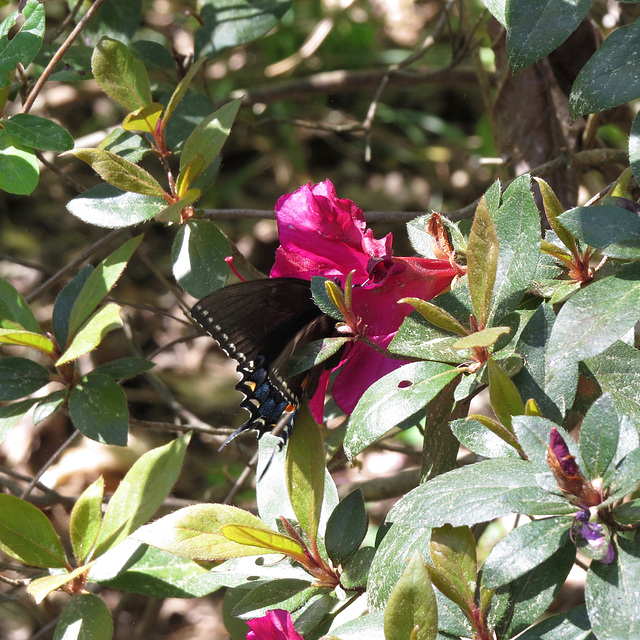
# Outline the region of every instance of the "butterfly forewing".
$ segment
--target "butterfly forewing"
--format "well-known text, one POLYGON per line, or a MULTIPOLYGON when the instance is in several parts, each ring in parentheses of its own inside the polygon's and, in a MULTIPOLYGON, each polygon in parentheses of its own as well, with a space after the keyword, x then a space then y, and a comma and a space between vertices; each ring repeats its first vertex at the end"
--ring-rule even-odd
MULTIPOLYGON (((295 411, 304 388, 315 388, 320 372, 306 372, 287 379, 284 375, 287 363, 296 348, 310 341, 331 335, 337 322, 321 312, 312 300, 309 281, 290 278, 275 278, 234 284, 213 293, 198 302, 191 311, 192 317, 211 335, 217 340, 223 350, 237 361, 242 378, 236 387, 247 396, 240 405, 249 410, 250 418, 232 437, 247 429, 257 429, 261 434, 272 429, 285 411, 295 411)), ((290 420, 282 436, 285 441, 292 424, 290 420)))

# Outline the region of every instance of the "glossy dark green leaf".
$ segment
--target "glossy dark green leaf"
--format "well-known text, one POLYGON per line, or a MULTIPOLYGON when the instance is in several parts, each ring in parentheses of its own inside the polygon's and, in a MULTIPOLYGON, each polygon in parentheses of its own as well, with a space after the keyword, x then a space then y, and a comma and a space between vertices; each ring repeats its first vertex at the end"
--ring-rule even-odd
POLYGON ((587 609, 594 633, 601 640, 632 640, 640 635, 640 591, 637 586, 640 582, 640 536, 636 533, 632 541, 619 536, 615 545, 615 560, 607 565, 597 562, 592 562, 587 577, 585 596, 587 609))
POLYGON ((350 459, 403 420, 414 414, 436 396, 439 391, 460 374, 459 370, 445 364, 436 362, 417 362, 405 365, 386 375, 371 386, 361 398, 351 416, 343 448, 350 459))
POLYGON ((45 385, 50 381, 50 374, 43 366, 31 360, 20 357, 2 357, 0 360, 0 401, 7 401, 19 399, 36 391, 45 385))
POLYGON ((493 548, 483 567, 483 585, 489 588, 501 586, 518 578, 542 563, 550 557, 567 542, 573 518, 569 516, 548 518, 533 521, 525 524, 513 530, 493 548))
MULTIPOLYGON (((163 446, 152 449, 139 458, 127 473, 110 500, 96 544, 95 556, 98 556, 114 546, 151 517, 164 501, 178 478, 190 438, 189 432, 163 446)), ((110 383, 115 384, 110 378, 110 383)))
POLYGON ((438 629, 438 611, 434 591, 422 558, 419 553, 415 552, 390 595, 384 615, 385 640, 403 640, 410 638, 417 640, 435 640, 438 629))
POLYGON ((54 632, 53 640, 111 640, 113 633, 113 622, 109 608, 103 600, 95 595, 88 593, 75 595, 68 603, 61 615, 54 632))
POLYGON ((328 554, 335 565, 341 564, 359 548, 367 532, 368 520, 365 509, 363 496, 361 490, 355 490, 346 496, 336 507, 329 518, 325 535, 325 543, 328 554))
POLYGON ((518 640, 596 640, 596 636, 591 632, 591 624, 584 605, 581 605, 568 611, 548 617, 543 621, 523 633, 518 640))
POLYGON ((577 362, 594 356, 603 351, 630 330, 640 317, 640 264, 632 263, 622 267, 619 273, 599 280, 580 290, 567 301, 560 311, 553 326, 548 347, 550 369, 555 372, 573 362, 577 362))
MULTIPOLYGON (((96 148, 112 152, 132 162, 136 163, 152 152, 150 144, 144 137, 129 131, 125 131, 122 127, 117 127, 106 136, 96 148)), ((108 194, 116 188, 109 185, 99 185, 100 187, 109 186, 110 190, 108 194)), ((94 187, 89 191, 93 191, 94 187)))
POLYGON ((510 68, 514 74, 547 55, 562 44, 578 26, 589 10, 591 4, 591 0, 575 0, 557 3, 552 0, 541 2, 505 2, 505 15, 507 34, 507 56, 510 68))
POLYGON ((151 219, 166 207, 166 201, 162 198, 124 191, 106 183, 93 187, 67 203, 67 210, 73 215, 86 223, 106 228, 123 228, 135 225, 151 219))
POLYGON ((617 449, 620 431, 620 421, 612 399, 609 394, 604 394, 593 403, 583 421, 580 431, 579 447, 584 465, 584 471, 587 478, 592 479, 603 477, 614 459, 617 449))
POLYGON ((347 337, 331 337, 320 340, 315 340, 297 349, 287 364, 285 373, 287 377, 293 376, 299 373, 306 371, 330 358, 342 348, 346 343, 351 340, 347 337))
POLYGON ((38 161, 32 148, 24 146, 8 134, 4 129, 0 129, 0 190, 19 195, 29 195, 37 187, 39 180, 39 168, 38 161))
POLYGON ((636 259, 640 257, 640 219, 637 215, 618 206, 604 204, 599 206, 576 207, 565 212, 559 217, 559 221, 576 237, 587 245, 601 249, 603 254, 614 258, 627 259, 636 259))
POLYGON ((66 348, 69 335, 69 318, 73 307, 77 298, 94 269, 92 265, 86 265, 79 271, 73 279, 66 284, 58 295, 55 302, 52 319, 55 336, 59 344, 62 349, 66 348))
POLYGON ((149 78, 144 64, 136 59, 125 44, 117 40, 105 36, 101 38, 94 50, 91 63, 94 77, 106 94, 130 111, 134 111, 152 102, 149 78))
POLYGON ((10 85, 12 76, 7 75, 15 70, 17 64, 20 63, 26 68, 36 56, 41 47, 45 30, 45 10, 43 5, 35 0, 29 0, 20 11, 15 11, 4 20, 0 26, 0 89, 10 85), (24 16, 25 21, 18 33, 9 40, 8 35, 16 23, 19 13, 24 16))
POLYGON ((127 442, 129 419, 126 397, 120 386, 110 377, 100 374, 88 374, 72 390, 69 399, 69 410, 72 421, 76 428, 86 436, 101 443, 125 446, 127 442))
MULTIPOLYGON (((508 595, 508 606, 496 622, 498 637, 505 638, 510 638, 521 632, 540 618, 552 603, 566 579, 574 563, 576 552, 575 545, 568 539, 553 555, 530 571, 512 582, 496 590, 496 600, 508 595)), ((556 636, 550 636, 547 640, 556 640, 556 636)))
POLYGON ((143 4, 142 0, 112 0, 101 6, 95 16, 83 31, 83 37, 94 47, 104 35, 114 38, 128 45, 141 24, 143 4))
POLYGON ((519 455, 515 449, 477 420, 471 419, 460 419, 450 423, 451 430, 462 445, 477 454, 487 458, 519 458, 519 455))
POLYGON ((449 522, 452 526, 471 525, 515 512, 531 515, 560 515, 574 512, 575 508, 561 497, 547 492, 538 485, 538 468, 529 462, 519 460, 497 459, 484 461, 440 475, 414 489, 398 501, 387 516, 390 521, 403 525, 415 524, 426 527, 437 527, 449 522))
POLYGON ((232 614, 237 617, 248 619, 265 615, 267 610, 274 609, 295 610, 301 606, 318 591, 317 587, 311 588, 311 580, 285 579, 260 582, 251 587, 248 593, 233 607, 232 614))
POLYGON ((251 2, 247 0, 206 0, 202 4, 200 11, 200 17, 204 22, 204 26, 196 32, 195 43, 195 50, 196 58, 214 56, 224 49, 246 43, 256 39, 265 34, 276 25, 291 5, 290 0, 260 0, 260 2, 251 2))
POLYGON ((366 587, 367 582, 370 572, 372 562, 376 552, 374 547, 366 546, 359 549, 352 555, 348 559, 344 564, 340 580, 341 585, 347 590, 366 587))
POLYGON ((531 179, 529 173, 515 179, 504 192, 501 205, 497 213, 492 216, 499 247, 495 281, 489 317, 495 326, 506 315, 517 308, 530 286, 536 272, 540 254, 540 220, 539 213, 531 192, 531 179))
POLYGON ((182 225, 176 235, 172 248, 173 274, 183 289, 197 298, 201 298, 225 286, 228 278, 229 268, 225 261, 230 252, 227 240, 214 223, 207 220, 189 220, 186 224, 182 225))
POLYGON ((465 352, 454 349, 452 345, 459 340, 459 335, 448 332, 436 327, 416 311, 406 317, 389 346, 390 351, 404 356, 433 360, 455 364, 465 362, 468 356, 465 352))
POLYGON ((28 331, 39 333, 40 329, 39 324, 30 308, 20 293, 6 280, 0 277, 0 328, 2 325, 2 320, 8 320, 18 324, 28 331))
POLYGON ((634 99, 640 96, 640 60, 629 54, 640 46, 640 22, 636 20, 630 24, 620 27, 613 31, 580 71, 573 85, 570 97, 570 115, 574 119, 581 115, 598 112, 609 109, 634 99))
POLYGON ((98 373, 106 375, 116 379, 126 379, 134 377, 143 373, 154 367, 156 363, 140 358, 129 357, 122 358, 100 365, 93 370, 93 373, 98 373))
POLYGON ((4 126, 7 132, 16 140, 26 146, 38 149, 62 152, 73 148, 74 142, 68 131, 53 121, 29 114, 20 113, 13 116, 4 121, 4 126))
POLYGON ((533 397, 544 416, 560 424, 567 410, 572 406, 578 383, 578 368, 576 364, 569 364, 553 372, 549 370, 547 350, 555 315, 550 305, 542 304, 531 317, 519 336, 515 349, 526 360, 523 369, 512 378, 524 402, 533 397))
POLYGON ((59 568, 68 567, 64 550, 61 542, 51 523, 41 510, 29 503, 9 494, 0 494, 0 550, 12 558, 16 559, 28 565, 47 568, 59 568))

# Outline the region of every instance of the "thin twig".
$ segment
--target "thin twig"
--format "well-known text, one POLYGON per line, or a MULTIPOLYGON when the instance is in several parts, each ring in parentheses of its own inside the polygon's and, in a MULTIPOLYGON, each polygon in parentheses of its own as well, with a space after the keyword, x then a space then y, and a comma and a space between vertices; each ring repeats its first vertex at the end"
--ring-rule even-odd
POLYGON ((44 42, 49 43, 54 42, 64 31, 71 22, 73 21, 77 14, 84 1, 85 0, 78 0, 75 5, 73 9, 66 17, 56 30, 44 37, 44 42))
POLYGON ((35 155, 42 164, 57 175, 78 193, 82 193, 86 191, 85 187, 63 171, 63 170, 47 160, 42 152, 35 150, 35 155))
POLYGON ((94 243, 70 262, 27 295, 25 298, 27 302, 32 302, 36 299, 68 273, 74 271, 80 265, 87 261, 94 256, 97 250, 128 231, 125 229, 116 229, 111 232, 94 243))
POLYGON ((95 0, 70 34, 65 41, 56 52, 38 80, 30 92, 23 106, 23 113, 28 113, 40 92, 62 58, 73 43, 104 2, 104 0, 95 0))
POLYGON ((222 504, 229 504, 254 471, 258 461, 259 452, 257 450, 251 459, 230 490, 224 500, 222 504))

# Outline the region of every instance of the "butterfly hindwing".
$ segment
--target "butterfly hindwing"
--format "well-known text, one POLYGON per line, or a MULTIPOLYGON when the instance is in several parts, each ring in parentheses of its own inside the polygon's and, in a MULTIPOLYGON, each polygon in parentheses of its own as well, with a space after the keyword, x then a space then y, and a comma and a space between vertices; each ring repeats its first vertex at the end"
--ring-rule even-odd
POLYGON ((292 419, 302 394, 305 390, 314 389, 317 384, 320 372, 314 370, 286 378, 284 374, 288 362, 295 349, 311 341, 331 335, 337 322, 321 312, 312 300, 309 281, 290 278, 273 278, 235 284, 216 291, 198 302, 191 311, 192 316, 220 345, 223 350, 237 361, 242 378, 235 387, 246 395, 241 405, 251 413, 249 419, 228 440, 246 430, 257 429, 260 435, 273 429, 284 413, 291 412, 291 416, 281 436, 286 441, 290 431, 292 419))

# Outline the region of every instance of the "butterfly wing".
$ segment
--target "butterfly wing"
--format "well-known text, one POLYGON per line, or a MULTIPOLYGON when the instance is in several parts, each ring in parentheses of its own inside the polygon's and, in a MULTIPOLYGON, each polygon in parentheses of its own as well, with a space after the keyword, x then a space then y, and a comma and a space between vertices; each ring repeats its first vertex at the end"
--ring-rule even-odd
MULTIPOLYGON (((321 312, 312 300, 309 281, 290 278, 274 278, 234 284, 214 292, 197 303, 191 311, 192 317, 218 342, 225 353, 236 360, 242 377, 236 387, 246 395, 241 405, 250 412, 249 420, 234 433, 228 441, 245 430, 257 429, 260 435, 274 428, 284 412, 290 411, 293 417, 303 391, 315 387, 320 373, 306 372, 287 379, 284 375, 287 363, 296 348, 313 340, 328 336, 333 332, 335 321, 321 312)), ((285 442, 292 424, 290 419, 282 435, 285 442)))

